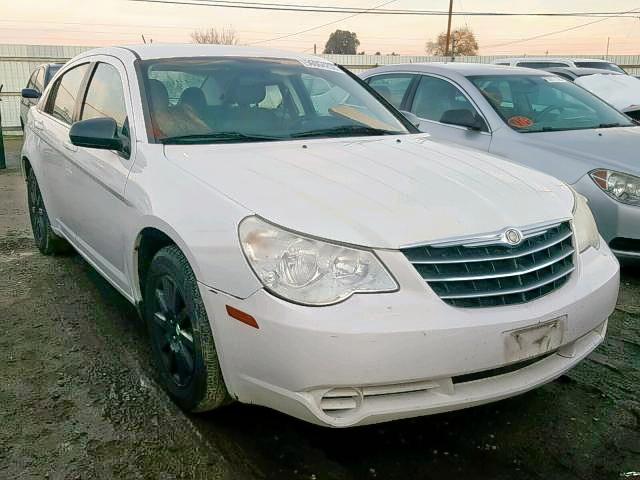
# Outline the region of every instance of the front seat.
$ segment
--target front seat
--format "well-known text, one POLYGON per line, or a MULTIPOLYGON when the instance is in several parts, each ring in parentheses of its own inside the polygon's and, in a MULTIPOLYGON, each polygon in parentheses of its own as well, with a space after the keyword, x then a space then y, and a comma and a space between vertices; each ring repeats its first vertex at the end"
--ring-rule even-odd
POLYGON ((168 92, 164 84, 160 81, 156 79, 149 79, 148 85, 149 89, 148 94, 149 106, 151 113, 153 133, 155 137, 165 137, 170 129, 168 112, 169 106, 169 99, 168 92))
POLYGON ((273 124, 276 120, 275 114, 268 109, 259 108, 258 104, 262 102, 266 96, 266 85, 263 83, 258 83, 250 80, 242 79, 233 84, 225 96, 225 103, 227 110, 226 129, 234 131, 264 132, 273 126, 273 124))
POLYGON ((193 109, 197 114, 204 118, 205 117, 207 104, 206 98, 203 92, 200 88, 196 87, 189 87, 183 91, 180 97, 178 104, 181 105, 187 105, 193 109))

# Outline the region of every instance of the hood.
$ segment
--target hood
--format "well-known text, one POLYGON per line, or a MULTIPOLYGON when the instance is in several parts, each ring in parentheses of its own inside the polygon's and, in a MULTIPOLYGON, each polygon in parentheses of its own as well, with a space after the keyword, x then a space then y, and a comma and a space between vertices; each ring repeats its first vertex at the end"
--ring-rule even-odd
POLYGON ((575 80, 575 83, 601 98, 619 110, 624 112, 637 110, 640 109, 640 79, 629 75, 619 75, 597 74, 580 77, 575 80))
POLYGON ((640 160, 637 153, 640 149, 640 126, 551 132, 541 132, 525 134, 516 133, 519 143, 527 148, 520 149, 519 153, 510 152, 500 153, 505 154, 517 161, 521 161, 528 165, 544 170, 570 184, 574 183, 591 170, 598 168, 607 168, 640 176, 640 160), (519 158, 518 155, 526 155, 531 158, 519 158))
POLYGON ((405 245, 464 235, 488 233, 511 226, 520 227, 570 216, 573 203, 572 194, 561 182, 546 175, 475 151, 436 143, 426 139, 424 135, 397 136, 356 139, 331 139, 215 145, 169 145, 165 147, 165 156, 177 166, 253 212, 274 223, 303 233, 351 244, 382 248, 397 248, 405 245))

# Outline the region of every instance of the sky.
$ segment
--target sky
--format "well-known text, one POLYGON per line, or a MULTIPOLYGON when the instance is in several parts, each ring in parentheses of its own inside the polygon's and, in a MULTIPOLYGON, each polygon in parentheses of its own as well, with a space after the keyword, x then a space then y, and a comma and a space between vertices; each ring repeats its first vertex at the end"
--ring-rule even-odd
MULTIPOLYGON (((337 28, 356 32, 361 43, 359 50, 371 54, 379 51, 384 54, 393 52, 406 55, 425 55, 425 43, 446 29, 447 16, 415 16, 359 15, 349 19, 347 14, 261 11, 194 5, 179 5, 137 2, 128 0, 0 0, 0 43, 25 44, 100 46, 116 44, 134 44, 142 42, 142 35, 156 43, 190 42, 191 31, 210 27, 235 29, 241 44, 254 44, 300 52, 313 52, 315 43, 320 54, 329 35, 337 28), (271 39, 313 28, 331 22, 336 23, 278 40, 271 39)), ((640 0, 562 0, 530 0, 525 2, 510 0, 454 0, 454 11, 529 12, 620 12, 638 9, 638 18, 612 18, 566 32, 528 41, 522 39, 577 26, 597 19, 592 18, 506 17, 486 17, 458 16, 453 18, 453 28, 467 26, 474 31, 480 46, 480 54, 538 55, 543 54, 581 54, 604 55, 609 41, 609 55, 640 54, 640 0)), ((263 0, 264 2, 366 8, 382 4, 384 0, 263 0)), ((448 10, 449 0, 395 0, 379 8, 448 10)))

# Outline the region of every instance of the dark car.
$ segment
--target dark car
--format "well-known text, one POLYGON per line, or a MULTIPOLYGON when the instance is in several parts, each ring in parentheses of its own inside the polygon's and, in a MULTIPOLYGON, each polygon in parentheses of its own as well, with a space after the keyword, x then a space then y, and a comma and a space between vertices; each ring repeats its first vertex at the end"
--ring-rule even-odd
POLYGON ((42 64, 34 70, 30 77, 25 90, 33 90, 29 96, 22 96, 20 108, 20 118, 21 126, 24 130, 27 115, 29 108, 36 104, 39 97, 55 74, 64 64, 60 63, 42 64))

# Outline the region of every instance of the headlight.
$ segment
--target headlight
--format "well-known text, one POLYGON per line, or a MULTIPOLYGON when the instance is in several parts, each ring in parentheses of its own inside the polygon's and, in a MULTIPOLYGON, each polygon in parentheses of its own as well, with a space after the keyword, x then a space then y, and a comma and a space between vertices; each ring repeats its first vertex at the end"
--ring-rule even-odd
POLYGON ((397 290, 398 286, 387 270, 372 252, 322 241, 285 230, 253 216, 243 220, 238 228, 242 248, 250 265, 264 286, 273 293, 293 302, 309 305, 327 305, 340 302, 355 293, 374 292, 389 292, 397 290))
POLYGON ((580 253, 590 247, 599 248, 600 236, 594 218, 585 197, 574 191, 574 208, 573 210, 575 235, 577 248, 580 253))
POLYGON ((599 169, 590 172, 591 179, 606 193, 615 200, 630 205, 640 206, 640 177, 632 175, 604 169, 599 169))

